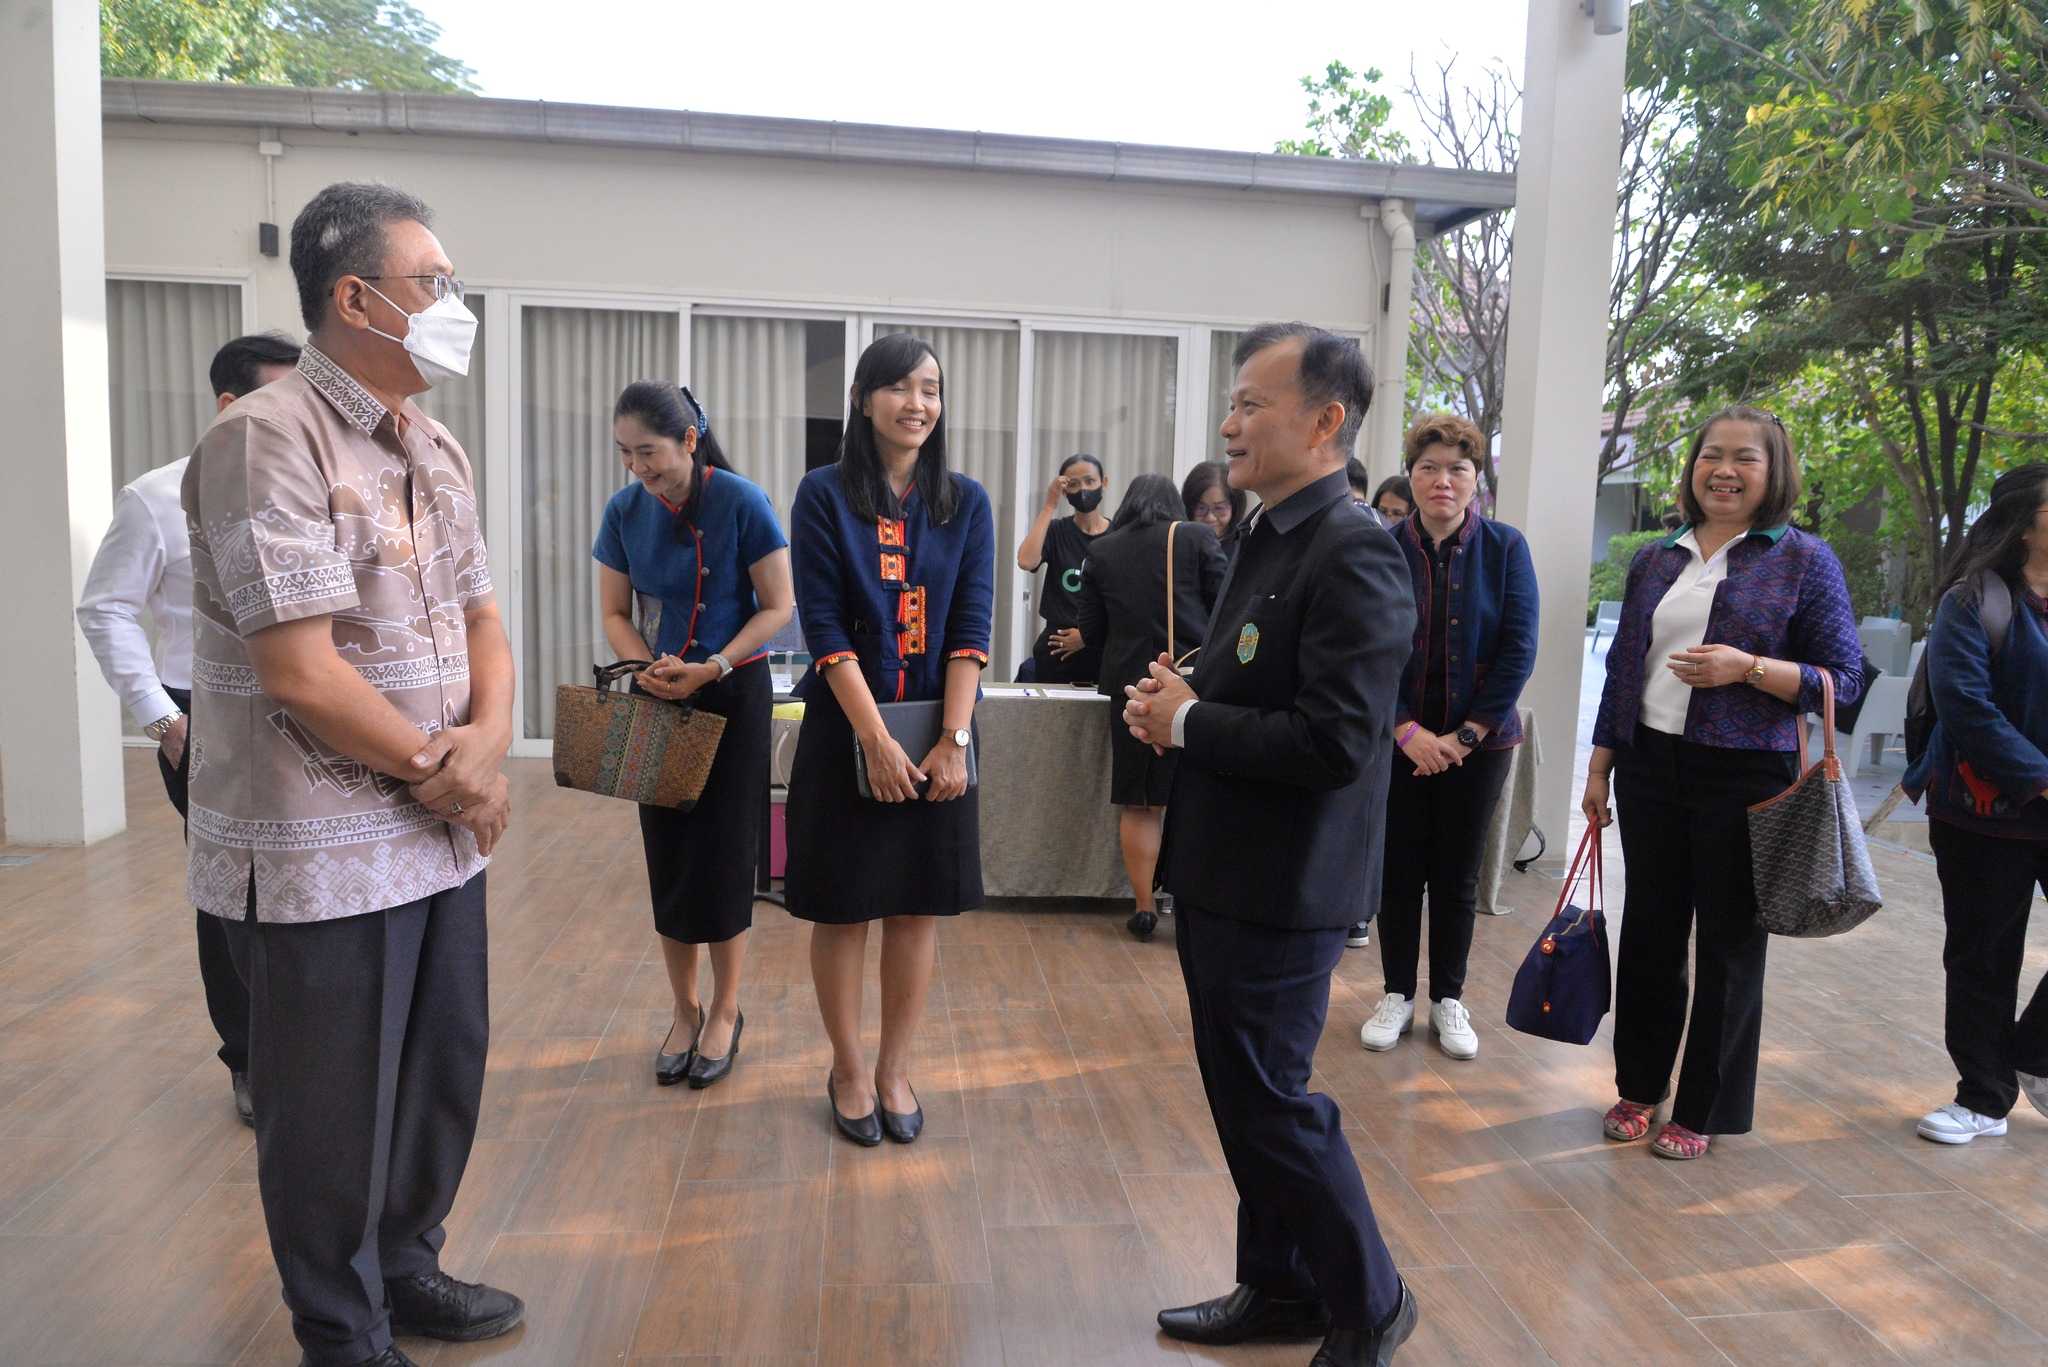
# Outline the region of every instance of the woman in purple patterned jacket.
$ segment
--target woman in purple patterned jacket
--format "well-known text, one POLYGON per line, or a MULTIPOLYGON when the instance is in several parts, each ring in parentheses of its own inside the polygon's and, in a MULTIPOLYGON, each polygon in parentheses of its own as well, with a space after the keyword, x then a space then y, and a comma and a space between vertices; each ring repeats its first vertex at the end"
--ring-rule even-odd
POLYGON ((1841 567, 1825 541, 1788 525, 1801 488, 1795 457, 1783 424, 1768 412, 1739 405, 1715 413, 1694 437, 1679 495, 1687 525, 1639 553, 1630 569, 1622 617, 1610 649, 1582 806, 1589 823, 1607 825, 1612 772, 1627 878, 1616 987, 1615 1044, 1618 1100, 1602 1123, 1609 1139, 1631 1141, 1647 1136, 1685 1038, 1674 1105, 1651 1148, 1662 1158, 1703 1157, 1713 1133, 1746 1133, 1752 1126, 1767 935, 1758 924, 1746 809, 1786 788, 1799 772, 1797 717, 1821 709, 1823 669, 1831 676, 1838 704, 1853 702, 1863 691, 1859 638, 1841 567), (1697 979, 1687 1014, 1687 948, 1697 919, 1697 979))

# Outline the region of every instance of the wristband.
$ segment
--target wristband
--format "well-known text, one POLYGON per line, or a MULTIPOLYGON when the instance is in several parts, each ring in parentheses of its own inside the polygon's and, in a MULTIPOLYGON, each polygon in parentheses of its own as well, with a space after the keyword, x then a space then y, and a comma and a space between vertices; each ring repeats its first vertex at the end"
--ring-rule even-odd
POLYGON ((718 666, 720 679, 722 680, 733 672, 734 667, 726 656, 722 653, 714 653, 708 657, 708 661, 718 666))
POLYGON ((1405 748, 1405 744, 1420 727, 1419 722, 1411 722, 1405 731, 1397 737, 1397 748, 1405 748))

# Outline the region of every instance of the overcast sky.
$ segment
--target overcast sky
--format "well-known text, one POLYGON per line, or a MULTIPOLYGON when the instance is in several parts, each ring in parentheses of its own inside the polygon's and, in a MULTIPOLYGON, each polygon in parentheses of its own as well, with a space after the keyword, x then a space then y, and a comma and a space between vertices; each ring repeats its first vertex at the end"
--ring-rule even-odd
MULTIPOLYGON (((1356 68, 1378 64, 1398 90, 1414 57, 1428 70, 1448 55, 1475 70, 1494 60, 1521 71, 1527 0, 1432 0, 1419 4, 1371 0, 1268 0, 1230 5, 1119 0, 874 5, 777 0, 594 0, 548 6, 529 21, 502 0, 413 0, 443 31, 440 49, 474 67, 485 95, 1263 151, 1302 131, 1306 103, 1297 81, 1336 58, 1356 68)), ((1397 118, 1413 127, 1397 97, 1397 118)))

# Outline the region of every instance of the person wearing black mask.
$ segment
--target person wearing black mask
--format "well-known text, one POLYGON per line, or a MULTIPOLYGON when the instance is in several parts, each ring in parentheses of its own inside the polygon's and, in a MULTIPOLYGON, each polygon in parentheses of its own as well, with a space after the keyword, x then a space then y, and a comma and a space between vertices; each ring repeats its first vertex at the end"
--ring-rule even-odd
POLYGON ((1019 676, 1020 681, 1051 683, 1084 683, 1096 680, 1102 656, 1099 643, 1084 643, 1079 632, 1076 613, 1082 570, 1092 541, 1109 530, 1110 520, 1100 511, 1105 485, 1104 467, 1096 456, 1078 452, 1064 460, 1046 490, 1044 501, 1018 548, 1017 565, 1027 573, 1047 572, 1037 603, 1044 624, 1034 643, 1032 659, 1019 676), (1056 517, 1062 497, 1074 511, 1070 516, 1056 517))

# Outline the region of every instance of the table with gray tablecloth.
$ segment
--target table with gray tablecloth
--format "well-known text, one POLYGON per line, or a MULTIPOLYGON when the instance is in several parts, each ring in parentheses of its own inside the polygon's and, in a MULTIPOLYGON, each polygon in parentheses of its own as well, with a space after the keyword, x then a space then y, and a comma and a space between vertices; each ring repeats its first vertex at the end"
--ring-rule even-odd
MULTIPOLYGON (((1127 901, 1132 895, 1120 853, 1115 809, 1110 803, 1109 700, 1085 689, 1040 685, 990 685, 975 712, 980 739, 980 811, 984 890, 989 899, 1097 899, 1127 901)), ((1502 870, 1515 857, 1529 831, 1540 752, 1532 713, 1522 712, 1528 741, 1516 749, 1487 847, 1480 880, 1480 909, 1493 912, 1502 870)), ((785 781, 794 747, 796 722, 778 722, 774 759, 776 783, 785 781)))

